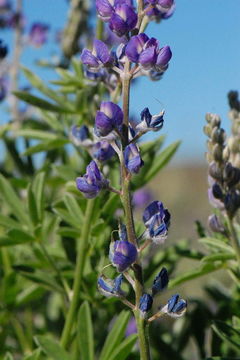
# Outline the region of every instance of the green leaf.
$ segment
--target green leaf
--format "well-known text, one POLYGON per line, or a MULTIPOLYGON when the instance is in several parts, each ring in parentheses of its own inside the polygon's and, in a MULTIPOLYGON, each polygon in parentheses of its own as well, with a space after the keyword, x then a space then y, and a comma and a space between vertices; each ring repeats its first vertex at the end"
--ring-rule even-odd
POLYGON ((210 237, 203 237, 205 238, 200 238, 199 241, 201 243, 204 245, 208 246, 207 247, 216 251, 222 250, 229 253, 234 253, 234 251, 231 246, 230 246, 223 241, 222 240, 210 237))
POLYGON ((11 355, 12 354, 8 352, 8 354, 7 352, 3 359, 4 360, 14 360, 13 356, 11 355))
POLYGON ((44 172, 40 172, 35 176, 32 187, 34 194, 37 208, 38 218, 40 222, 43 218, 44 210, 44 187, 46 174, 44 172))
POLYGON ((223 262, 228 260, 232 260, 236 259, 236 255, 234 254, 230 254, 228 251, 227 253, 223 253, 213 254, 203 257, 202 260, 204 262, 208 262, 221 261, 223 262))
POLYGON ((84 215, 75 197, 72 195, 68 193, 63 197, 63 201, 70 215, 76 223, 82 224, 84 220, 84 215))
POLYGON ((106 228, 106 224, 104 220, 100 218, 94 225, 92 228, 91 233, 93 236, 97 236, 98 235, 106 228))
POLYGON ((28 206, 29 214, 34 225, 38 224, 38 216, 37 205, 36 203, 34 194, 32 190, 32 184, 29 184, 28 189, 28 206))
POLYGON ((20 273, 20 274, 26 278, 34 282, 43 286, 48 289, 57 291, 61 293, 63 293, 63 291, 62 287, 58 285, 55 278, 49 273, 42 271, 38 270, 34 271, 34 269, 31 269, 31 271, 22 271, 20 268, 20 272, 17 267, 17 266, 12 267, 20 273))
POLYGON ((165 135, 163 135, 152 141, 141 143, 140 142, 141 156, 143 156, 149 153, 155 153, 160 150, 160 149, 163 144, 165 139, 165 135))
POLYGON ((149 182, 171 159, 177 150, 181 142, 179 141, 178 141, 171 144, 160 153, 161 154, 156 155, 156 156, 152 164, 150 169, 145 176, 143 180, 142 186, 149 182))
POLYGON ((199 268, 198 268, 195 270, 188 271, 179 276, 172 280, 171 279, 168 288, 171 289, 180 284, 194 279, 200 277, 217 270, 221 269, 224 265, 223 263, 218 264, 212 263, 205 263, 199 268))
POLYGON ((30 94, 26 91, 14 91, 13 94, 19 98, 21 100, 22 100, 31 105, 41 109, 59 113, 73 113, 75 112, 71 110, 51 103, 43 99, 36 96, 30 94))
POLYGON ((67 223, 71 225, 75 228, 79 230, 81 230, 82 227, 79 221, 74 217, 74 218, 70 215, 69 211, 59 206, 55 206, 53 209, 56 214, 60 216, 60 218, 67 222, 67 223))
POLYGON ((81 352, 81 356, 83 359, 94 360, 94 350, 93 329, 92 324, 91 313, 90 308, 88 302, 85 301, 81 306, 79 310, 78 317, 77 334, 80 352, 81 352))
POLYGON ((42 115, 42 119, 53 129, 56 131, 64 132, 64 127, 63 125, 56 116, 56 114, 54 114, 48 111, 44 110, 39 110, 41 115, 42 115))
POLYGON ((235 358, 231 357, 221 357, 215 356, 217 357, 213 356, 215 357, 209 357, 204 360, 240 360, 239 356, 238 358, 234 357, 235 358))
POLYGON ((36 343, 44 352, 44 353, 50 357, 55 360, 72 360, 72 358, 65 350, 61 348, 59 344, 54 340, 49 339, 49 337, 45 336, 36 336, 34 339, 36 343))
POLYGON ((43 140, 49 141, 58 139, 58 136, 48 131, 35 130, 31 129, 20 129, 22 130, 17 130, 16 133, 17 136, 22 136, 26 138, 34 139, 43 140))
POLYGON ((9 231, 8 232, 6 237, 0 237, 0 247, 3 246, 12 246, 16 245, 23 244, 35 241, 35 238, 28 233, 22 230, 18 229, 13 229, 9 231))
POLYGON ((41 349, 37 349, 30 355, 28 355, 23 358, 23 360, 39 360, 40 358, 41 353, 41 349))
POLYGON ((3 175, 0 174, 0 195, 5 201, 11 209, 14 215, 24 224, 29 224, 30 221, 27 215, 22 202, 17 195, 13 189, 9 181, 5 179, 3 175))
POLYGON ((231 326, 221 321, 215 321, 212 326, 213 329, 222 340, 228 343, 229 346, 233 349, 239 351, 240 349, 240 331, 237 330, 231 326))
POLYGON ((22 155, 25 156, 34 154, 40 152, 47 151, 55 149, 60 148, 62 147, 70 142, 68 139, 62 138, 57 138, 59 139, 49 141, 45 141, 38 144, 30 147, 25 151, 24 151, 22 155))
POLYGON ((121 343, 113 352, 109 359, 110 360, 124 360, 128 357, 131 352, 132 349, 136 342, 138 337, 137 334, 134 334, 129 336, 123 341, 121 343))
POLYGON ((21 223, 19 223, 8 216, 7 216, 0 214, 0 225, 1 225, 7 228, 11 228, 22 229, 22 227, 21 223))
POLYGON ((121 343, 126 329, 130 316, 130 312, 126 311, 122 311, 115 322, 113 327, 107 337, 102 350, 99 360, 109 360, 109 358, 118 345, 121 343))

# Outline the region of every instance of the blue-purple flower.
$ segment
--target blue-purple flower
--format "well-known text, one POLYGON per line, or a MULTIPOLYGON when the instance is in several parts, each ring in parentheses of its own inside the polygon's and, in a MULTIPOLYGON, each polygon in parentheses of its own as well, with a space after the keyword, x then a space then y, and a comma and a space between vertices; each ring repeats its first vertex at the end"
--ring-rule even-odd
POLYGON ((4 59, 6 56, 8 52, 8 49, 6 44, 0 39, 0 60, 4 59))
POLYGON ((77 127, 75 124, 73 127, 72 125, 70 136, 75 145, 80 146, 78 145, 84 146, 88 146, 92 145, 92 141, 90 138, 89 130, 87 126, 85 125, 80 126, 82 127, 77 127))
POLYGON ((129 321, 126 329, 125 336, 127 337, 133 334, 136 334, 137 333, 137 329, 136 322, 135 318, 132 316, 129 321))
POLYGON ((116 242, 111 243, 110 247, 109 256, 111 262, 112 262, 113 266, 115 266, 118 272, 123 272, 125 271, 136 261, 137 257, 137 250, 135 245, 127 241, 119 240, 114 241, 116 242))
POLYGON ((151 115, 151 114, 148 108, 144 108, 141 113, 141 121, 136 127, 137 130, 140 130, 145 132, 150 130, 155 131, 159 131, 163 126, 164 120, 163 118, 164 112, 161 112, 157 115, 151 115))
POLYGON ((100 40, 95 39, 93 45, 93 50, 91 51, 85 48, 83 50, 80 58, 83 64, 87 65, 92 69, 99 70, 101 67, 108 66, 112 63, 112 57, 110 53, 106 44, 100 40))
POLYGON ((146 9, 146 15, 152 19, 158 21, 160 21, 162 19, 167 19, 172 16, 175 10, 175 4, 174 0, 146 0, 146 4, 148 4, 152 6, 146 9))
POLYGON ((115 155, 115 152, 111 145, 106 141, 99 141, 101 142, 97 142, 93 147, 93 157, 102 162, 109 160, 111 157, 115 155))
POLYGON ((36 47, 39 47, 46 43, 47 39, 47 35, 49 28, 50 27, 46 24, 39 22, 35 22, 37 23, 32 24, 29 34, 29 40, 30 44, 36 47))
POLYGON ((144 70, 148 70, 153 69, 157 71, 166 70, 168 63, 172 57, 172 53, 170 47, 166 46, 159 48, 158 41, 154 38, 149 38, 146 34, 142 33, 132 37, 126 46, 125 53, 129 60, 136 63, 139 63, 144 70))
POLYGON ((114 280, 107 278, 103 275, 101 275, 98 279, 98 288, 102 295, 109 297, 115 296, 117 297, 125 295, 121 288, 121 284, 123 279, 123 275, 121 274, 114 279, 114 280))
POLYGON ((143 214, 143 221, 147 229, 146 235, 149 239, 150 237, 154 243, 159 244, 163 243, 166 240, 170 223, 170 214, 167 209, 165 209, 162 202, 158 201, 154 201, 146 208, 143 214))
POLYGON ((137 15, 132 7, 126 4, 127 3, 121 3, 123 4, 118 4, 114 9, 114 11, 110 19, 109 24, 110 29, 120 37, 126 34, 130 31, 134 29, 137 23, 137 15))
POLYGON ((167 288, 168 283, 169 281, 167 269, 163 267, 156 277, 155 278, 153 282, 152 289, 152 296, 155 296, 157 293, 162 291, 167 288))
POLYGON ((169 299, 167 304, 161 309, 161 312, 166 313, 170 316, 176 318, 181 316, 185 313, 187 306, 187 302, 184 300, 179 298, 181 297, 177 294, 175 294, 169 299))
POLYGON ((151 295, 147 293, 145 293, 141 296, 139 306, 140 311, 143 313, 144 316, 149 310, 151 310, 153 302, 153 299, 151 295))
POLYGON ((225 229, 222 223, 219 218, 216 214, 213 214, 209 216, 208 220, 208 224, 210 228, 213 232, 220 233, 224 233, 225 231, 225 229))
POLYGON ((137 208, 141 208, 145 207, 147 203, 149 203, 152 199, 152 194, 149 190, 142 188, 134 192, 133 197, 133 205, 137 207, 137 208))
POLYGON ((93 161, 95 160, 91 161, 89 165, 87 166, 86 173, 83 177, 79 177, 76 179, 76 183, 78 190, 82 192, 85 197, 89 199, 96 197, 100 191, 108 186, 108 182, 100 171, 95 161, 93 161))
POLYGON ((124 159, 125 165, 129 172, 132 173, 136 174, 138 173, 140 169, 144 164, 143 160, 141 158, 139 150, 136 144, 132 143, 125 148, 124 153, 124 159))
POLYGON ((110 134, 112 131, 117 129, 120 130, 123 120, 123 113, 120 107, 116 104, 112 102, 108 101, 106 102, 102 102, 100 107, 100 111, 97 111, 96 117, 95 120, 95 131, 96 135, 100 137, 104 137, 110 134))

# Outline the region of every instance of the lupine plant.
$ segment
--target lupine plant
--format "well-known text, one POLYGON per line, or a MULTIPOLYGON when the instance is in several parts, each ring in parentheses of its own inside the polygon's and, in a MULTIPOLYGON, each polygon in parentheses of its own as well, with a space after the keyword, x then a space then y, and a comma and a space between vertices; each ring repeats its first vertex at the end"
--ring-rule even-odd
MULTIPOLYGON (((174 14, 175 4, 173 0, 120 1, 96 0, 96 36, 93 36, 91 13, 85 1, 73 0, 69 2, 69 16, 60 40, 62 53, 53 73, 55 79, 48 85, 29 69, 21 68, 30 86, 22 90, 16 85, 20 69, 19 58, 16 50, 14 77, 0 81, 0 100, 8 99, 9 87, 15 93, 10 95, 10 121, 1 126, 1 136, 7 151, 1 159, 0 192, 1 213, 0 218, 0 359, 45 360, 80 360, 194 359, 225 360, 236 359, 240 352, 239 241, 238 210, 240 205, 239 143, 240 105, 237 92, 229 92, 230 117, 232 121, 232 132, 229 138, 221 127, 221 120, 217 115, 207 114, 204 131, 208 138, 207 160, 209 165, 209 199, 213 209, 207 225, 196 222, 200 246, 192 248, 192 242, 180 240, 172 244, 169 236, 174 218, 164 203, 145 187, 171 159, 179 145, 178 141, 161 150, 165 136, 146 142, 143 135, 164 130, 165 112, 161 109, 156 115, 144 104, 141 112, 133 117, 130 95, 142 75, 156 81, 167 75, 172 55, 170 46, 164 44, 164 39, 151 38, 146 32, 148 22, 163 22, 174 14), (194 279, 204 292, 203 297, 196 297, 193 288, 188 299, 178 294, 179 286, 194 279), (182 273, 179 269, 186 259, 191 262, 191 269, 182 273), (205 275, 214 282, 201 283, 200 278, 205 275), (28 108, 21 112, 22 100, 28 108), (222 277, 212 276, 220 269, 222 277)), ((1 26, 15 30, 17 48, 26 42, 36 47, 42 46, 47 39, 49 25, 38 21, 31 25, 26 37, 24 15, 19 7, 13 11, 12 2, 0 0, 1 26)), ((0 65, 8 68, 8 45, 0 41, 0 65)), ((38 61, 39 65, 53 67, 53 63, 38 61)))

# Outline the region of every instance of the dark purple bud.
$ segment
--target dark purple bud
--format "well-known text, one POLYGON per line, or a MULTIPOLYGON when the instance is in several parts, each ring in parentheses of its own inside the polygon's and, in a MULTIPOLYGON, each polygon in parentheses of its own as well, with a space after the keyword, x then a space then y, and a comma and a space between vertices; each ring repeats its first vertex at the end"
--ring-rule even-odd
POLYGON ((126 47, 125 51, 126 55, 130 61, 137 63, 140 55, 143 50, 144 46, 147 42, 149 39, 149 38, 146 34, 142 33, 141 34, 131 37, 131 38, 126 46, 126 47))
POLYGON ((123 279, 123 275, 121 274, 115 278, 114 280, 110 279, 107 278, 103 275, 98 278, 98 288, 102 295, 106 296, 107 297, 115 296, 117 297, 125 295, 121 288, 121 284, 123 279))
POLYGON ((187 307, 187 303, 185 300, 181 299, 180 299, 178 294, 175 294, 169 299, 167 305, 162 308, 161 311, 161 312, 166 313, 170 316, 176 318, 182 316, 185 312, 187 307))
POLYGON ((127 241, 118 240, 112 243, 111 242, 109 255, 110 261, 111 261, 113 266, 115 266, 118 272, 123 272, 125 271, 136 261, 137 257, 137 250, 134 244, 131 243, 127 241))
POLYGON ((162 269, 159 273, 155 278, 153 282, 152 289, 152 296, 154 296, 159 292, 164 290, 167 286, 169 281, 167 269, 166 268, 162 268, 162 269))
POLYGON ((29 34, 29 40, 30 44, 36 47, 39 47, 46 43, 47 39, 47 35, 49 28, 49 26, 43 23, 38 22, 33 24, 32 25, 29 34))
POLYGON ((216 199, 223 199, 223 193, 221 187, 218 183, 214 183, 212 187, 212 191, 213 195, 216 199))
POLYGON ((221 169, 216 162, 211 162, 209 166, 209 173, 212 178, 216 180, 221 181, 222 179, 222 171, 221 169))
POLYGON ((229 214, 232 218, 233 217, 238 209, 239 209, 240 205, 240 195, 238 190, 233 190, 229 192, 228 192, 225 197, 224 201, 224 205, 226 210, 229 214))
POLYGON ((7 44, 6 46, 5 43, 3 42, 4 41, 0 39, 0 60, 4 59, 6 56, 8 52, 7 44))
POLYGON ((120 37, 126 34, 130 31, 134 29, 137 23, 137 15, 131 6, 129 6, 126 4, 116 5, 114 12, 111 17, 109 24, 110 29, 120 37))
POLYGON ((150 130, 155 131, 159 131, 163 126, 164 120, 163 118, 164 112, 161 112, 160 114, 152 116, 148 108, 144 108, 144 109, 141 113, 141 121, 137 126, 136 128, 139 130, 146 131, 150 130))
POLYGON ((95 120, 95 132, 97 136, 102 137, 106 136, 115 129, 119 129, 121 127, 123 120, 123 113, 121 109, 118 105, 111 102, 102 102, 100 107, 100 111, 97 111, 97 112, 95 120))
POLYGON ((85 197, 89 199, 96 197, 101 190, 107 187, 108 183, 108 181, 104 178, 97 165, 95 161, 91 161, 89 165, 87 166, 86 173, 83 177, 79 177, 76 179, 76 183, 78 190, 82 192, 85 197))
POLYGON ((208 190, 208 196, 210 204, 216 208, 218 208, 220 210, 224 210, 224 205, 222 201, 216 198, 213 194, 213 187, 210 187, 208 190))
POLYGON ((124 159, 125 165, 129 172, 132 173, 136 174, 138 173, 140 169, 144 164, 143 160, 141 158, 139 150, 136 144, 132 143, 126 147, 124 151, 124 159))
POLYGON ((146 206, 146 204, 150 202, 152 199, 152 195, 150 191, 146 189, 140 189, 136 191, 135 191, 133 195, 133 205, 138 208, 142 208, 146 206))
POLYGON ((8 84, 9 86, 7 79, 4 77, 0 77, 0 102, 4 100, 7 94, 8 90, 8 84))
POLYGON ((106 44, 100 40, 95 39, 94 42, 93 46, 93 50, 91 51, 85 48, 83 50, 80 58, 83 64, 88 65, 89 67, 97 70, 104 66, 107 66, 111 64, 112 60, 111 54, 110 53, 106 44))
POLYGON ((145 313, 152 309, 153 300, 152 296, 150 294, 144 293, 141 297, 140 299, 139 308, 142 313, 145 313))
POLYGON ((126 225, 121 223, 119 224, 119 228, 118 232, 120 240, 125 241, 127 241, 128 240, 127 233, 126 225))
POLYGON ((224 227, 220 220, 218 216, 214 214, 213 214, 209 216, 208 221, 209 226, 212 231, 218 233, 224 233, 225 231, 224 227))
POLYGON ((87 126, 83 125, 81 127, 77 127, 75 124, 71 129, 71 135, 70 135, 75 145, 80 146, 78 145, 85 146, 89 146, 92 144, 92 140, 91 142, 89 131, 87 126))
POLYGON ((96 143, 93 148, 93 157, 102 162, 109 160, 111 157, 115 155, 115 152, 111 145, 106 141, 102 141, 97 143, 96 143))
POLYGON ((224 180, 230 188, 238 184, 240 180, 240 169, 237 168, 233 166, 232 165, 230 162, 227 162, 224 168, 224 170, 223 174, 224 180))
POLYGON ((161 70, 161 69, 166 67, 172 56, 172 54, 171 50, 169 46, 163 46, 165 47, 161 48, 158 54, 156 62, 156 68, 157 70, 161 70))

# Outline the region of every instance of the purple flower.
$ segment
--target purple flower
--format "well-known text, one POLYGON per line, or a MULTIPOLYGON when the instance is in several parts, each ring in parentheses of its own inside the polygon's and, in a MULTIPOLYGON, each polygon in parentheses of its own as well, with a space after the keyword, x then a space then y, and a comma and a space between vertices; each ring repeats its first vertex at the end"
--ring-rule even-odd
POLYGON ((93 45, 93 50, 91 51, 85 48, 83 50, 80 58, 83 64, 87 65, 91 68, 94 69, 99 70, 101 67, 110 65, 112 61, 112 57, 110 53, 106 44, 100 40, 95 39, 93 45))
POLYGON ((125 336, 127 337, 133 334, 136 334, 137 332, 137 330, 136 321, 134 317, 131 317, 129 321, 126 329, 125 336))
POLYGON ((117 1, 111 0, 96 0, 96 8, 99 15, 103 21, 109 21, 114 11, 114 6, 116 2, 117 1))
POLYGON ((141 158, 139 150, 136 144, 132 143, 126 147, 124 151, 124 159, 125 165, 129 172, 137 174, 138 173, 140 169, 144 164, 143 160, 141 158))
POLYGON ((125 295, 121 288, 121 284, 123 279, 123 275, 121 274, 114 279, 114 280, 107 278, 103 275, 98 278, 98 288, 102 295, 106 296, 107 297, 115 296, 117 297, 125 295))
POLYGON ((126 34, 130 31, 134 29, 137 23, 137 15, 131 6, 128 5, 124 3, 116 6, 110 20, 109 25, 110 29, 120 37, 126 34))
POLYGON ((143 33, 132 37, 126 46, 125 52, 127 57, 131 61, 140 64, 144 70, 148 70, 153 69, 157 71, 166 70, 168 63, 172 56, 172 54, 169 45, 159 49, 158 41, 154 38, 149 39, 147 35, 143 33))
POLYGON ((106 141, 102 141, 97 143, 96 143, 93 148, 94 154, 93 152, 93 157, 102 162, 109 160, 111 157, 115 155, 115 152, 111 145, 106 141))
POLYGON ((33 46, 38 47, 42 46, 47 40, 47 35, 49 28, 49 26, 43 23, 38 22, 33 24, 32 25, 29 34, 29 41, 33 46))
POLYGON ((0 77, 0 102, 4 100, 7 94, 8 90, 8 82, 6 78, 7 77, 0 77))
POLYGON ((176 318, 182 316, 185 312, 187 307, 187 303, 185 300, 181 299, 179 299, 179 295, 177 294, 176 294, 169 299, 167 305, 164 306, 161 310, 161 312, 166 313, 170 316, 176 318))
POLYGON ((108 135, 115 129, 120 129, 121 126, 123 121, 123 113, 121 109, 118 105, 108 101, 109 102, 102 102, 100 107, 100 111, 97 111, 96 117, 95 120, 95 131, 96 135, 100 137, 104 137, 108 135))
POLYGON ((134 192, 133 197, 133 203, 137 208, 141 208, 143 207, 152 200, 152 195, 150 191, 142 188, 134 192))
POLYGON ((167 272, 166 268, 162 268, 158 275, 155 278, 153 282, 152 289, 152 296, 154 296, 159 292, 163 290, 167 287, 169 280, 168 276, 168 272, 167 272))
POLYGON ((149 294, 145 293, 141 296, 140 301, 139 308, 142 313, 146 313, 147 312, 152 308, 153 300, 152 296, 149 294))
POLYGON ((152 239, 154 243, 159 244, 163 243, 166 240, 168 232, 168 229, 170 225, 170 218, 171 216, 167 209, 165 209, 162 202, 158 201, 154 201, 146 208, 143 214, 143 221, 147 229, 147 231, 146 236, 152 239))
POLYGON ((75 145, 80 146, 78 145, 85 146, 89 146, 93 143, 92 142, 89 135, 89 131, 87 126, 83 125, 81 127, 77 127, 75 124, 71 129, 71 133, 70 135, 75 145))
POLYGON ((7 47, 3 41, 3 40, 0 39, 0 60, 4 59, 6 56, 8 52, 8 48, 7 47))
POLYGON ((224 233, 225 231, 225 229, 222 223, 219 218, 216 214, 213 214, 209 216, 208 221, 209 226, 212 231, 218 233, 224 233))
POLYGON ((7 10, 11 8, 11 4, 9 0, 0 0, 0 10, 7 10))
POLYGON ((152 130, 153 131, 159 131, 163 126, 164 120, 163 118, 164 112, 161 112, 157 115, 151 115, 151 114, 148 108, 144 108, 142 112, 141 113, 141 121, 136 127, 137 130, 146 131, 152 130))
POLYGON ((113 266, 115 266, 118 272, 123 272, 125 271, 136 261, 137 257, 137 250, 134 244, 130 243, 131 242, 120 240, 118 240, 112 243, 111 242, 109 256, 111 262, 112 262, 113 266))
POLYGON ((146 14, 148 16, 152 19, 159 21, 162 19, 167 19, 172 16, 175 10, 175 4, 174 0, 147 0, 146 3, 151 5, 154 7, 149 7, 149 9, 147 9, 146 14))
POLYGON ((79 177, 76 179, 76 183, 78 190, 82 192, 85 197, 89 199, 96 197, 101 190, 107 187, 108 183, 108 181, 104 178, 102 173, 100 171, 95 161, 91 161, 89 165, 87 166, 86 173, 83 177, 79 177))

